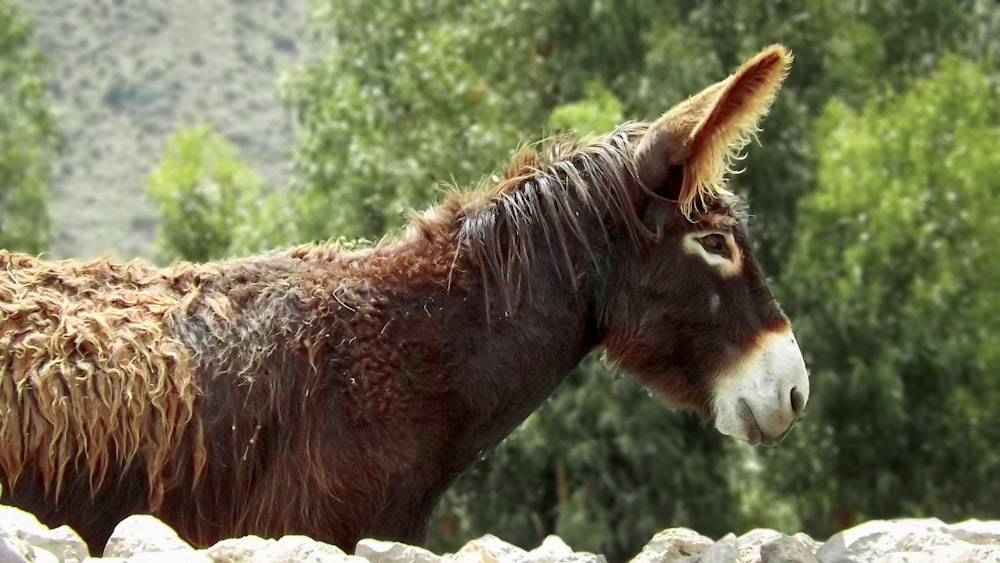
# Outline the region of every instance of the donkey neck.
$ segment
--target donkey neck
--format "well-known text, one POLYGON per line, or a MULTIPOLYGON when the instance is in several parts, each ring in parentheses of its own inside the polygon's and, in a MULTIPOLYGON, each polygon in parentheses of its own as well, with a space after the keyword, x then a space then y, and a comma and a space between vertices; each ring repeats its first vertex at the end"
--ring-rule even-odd
POLYGON ((457 352, 451 359, 453 379, 462 417, 456 421, 462 429, 457 463, 466 464, 480 457, 510 433, 547 399, 567 377, 578 363, 603 340, 597 311, 609 267, 620 253, 619 236, 609 230, 601 216, 576 212, 578 233, 570 242, 547 239, 544 230, 554 227, 542 224, 546 217, 534 217, 519 234, 543 247, 525 251, 526 256, 537 255, 539 259, 517 264, 503 264, 512 270, 493 270, 489 262, 467 262, 463 273, 451 281, 450 298, 462 300, 463 306, 452 309, 446 330, 447 348, 457 352))
POLYGON ((487 313, 485 298, 470 309, 478 319, 468 315, 462 316, 448 332, 455 348, 463 359, 455 357, 454 366, 465 366, 454 371, 456 391, 465 409, 461 422, 465 438, 459 441, 468 449, 461 457, 478 456, 495 445, 512 431, 548 398, 601 339, 588 299, 582 299, 571 287, 560 282, 553 271, 544 287, 535 286, 536 298, 524 303, 510 311, 498 311, 502 301, 496 298, 487 313))

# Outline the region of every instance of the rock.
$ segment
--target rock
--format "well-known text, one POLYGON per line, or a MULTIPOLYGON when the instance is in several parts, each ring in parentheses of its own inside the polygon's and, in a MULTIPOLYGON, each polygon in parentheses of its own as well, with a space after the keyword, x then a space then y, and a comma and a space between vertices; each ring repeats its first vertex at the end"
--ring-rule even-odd
POLYGON ((129 557, 124 561, 127 563, 212 563, 212 559, 202 551, 196 551, 190 548, 178 550, 138 553, 129 557))
POLYGON ((688 528, 671 528, 658 533, 647 543, 639 554, 630 563, 668 563, 678 561, 686 561, 695 556, 700 556, 714 544, 713 540, 688 528))
POLYGON ((355 551, 355 555, 364 558, 373 563, 441 563, 443 558, 423 548, 395 542, 391 542, 373 539, 363 539, 358 542, 355 551))
POLYGON ((816 553, 821 544, 806 534, 800 533, 791 536, 784 536, 760 547, 760 563, 817 563, 816 553))
MULTIPOLYGON (((77 533, 67 526, 61 526, 52 530, 40 522, 34 515, 13 507, 5 506, 0 506, 0 538, 7 538, 20 540, 31 546, 45 551, 54 556, 56 560, 71 563, 83 561, 89 554, 87 547, 77 533)), ((42 552, 39 560, 46 560, 46 555, 42 552)), ((29 556, 31 552, 23 552, 21 556, 29 556)))
POLYGON ((959 523, 948 526, 949 532, 956 538, 972 544, 989 545, 1000 544, 1000 521, 982 521, 974 519, 970 519, 959 523))
POLYGON ((944 561, 1000 561, 1000 543, 992 538, 985 525, 971 522, 949 527, 936 518, 870 521, 834 535, 817 551, 816 556, 820 562, 843 562, 847 563, 890 560, 901 562, 944 561), (974 539, 977 543, 969 542, 965 538, 974 539))
POLYGON ((473 540, 468 544, 475 544, 481 546, 500 562, 511 563, 524 561, 526 559, 528 552, 519 547, 504 541, 497 537, 491 534, 487 534, 477 539, 473 540))
POLYGON ((86 544, 78 534, 73 529, 66 525, 52 529, 47 539, 38 538, 30 540, 33 545, 43 548, 52 553, 61 561, 67 563, 74 561, 82 561, 89 556, 89 550, 86 544))
POLYGON ((762 559, 761 554, 762 546, 769 545, 785 536, 773 529, 758 528, 750 531, 736 539, 739 552, 739 561, 742 563, 760 563, 762 559))
POLYGON ((314 540, 305 536, 297 535, 289 535, 281 538, 268 547, 259 561, 298 563, 367 563, 363 558, 347 554, 337 546, 314 540))
POLYGON ((118 524, 113 531, 106 545, 104 552, 105 557, 122 557, 127 558, 141 553, 152 552, 177 552, 177 556, 183 551, 194 552, 193 548, 186 542, 180 538, 174 530, 153 516, 145 515, 135 515, 127 518, 118 524))
POLYGON ((204 551, 207 556, 216 563, 250 563, 255 561, 254 555, 267 550, 274 541, 251 535, 240 538, 226 539, 218 542, 204 551))
POLYGON ((368 563, 364 558, 346 554, 338 547, 311 539, 305 536, 289 535, 277 540, 264 539, 257 536, 247 536, 242 538, 222 540, 205 551, 206 556, 215 563, 253 563, 260 562, 275 563, 292 562, 319 563, 368 563))
MULTIPOLYGON (((447 563, 500 563, 502 562, 484 545, 473 542, 469 542, 462 547, 459 551, 454 554, 450 554, 444 557, 443 561, 447 563)), ((505 561, 503 563, 509 563, 505 561)))
POLYGON ((55 555, 47 550, 33 546, 31 557, 28 559, 33 563, 60 563, 60 559, 55 555))
POLYGON ((28 563, 26 556, 31 556, 31 546, 15 538, 7 538, 0 536, 0 562, 5 563, 28 563))
MULTIPOLYGON (((421 547, 372 539, 360 540, 353 556, 336 547, 304 536, 290 535, 276 540, 252 536, 222 540, 206 550, 195 550, 171 528, 152 516, 132 516, 118 524, 107 544, 104 558, 91 558, 79 536, 65 525, 51 530, 31 515, 15 508, 0 506, 0 563, 300 563, 608 563, 603 555, 575 551, 560 538, 552 534, 531 552, 488 534, 467 543, 455 553, 439 556, 421 547)), ((870 521, 836 534, 823 545, 804 533, 789 536, 770 529, 754 529, 738 537, 731 533, 716 541, 687 528, 669 528, 655 535, 631 563, 847 563, 875 561, 890 563, 982 562, 1000 563, 1000 521, 969 520, 948 525, 935 518, 870 521)))
POLYGON ((585 552, 575 552, 573 554, 558 560, 558 563, 607 563, 607 559, 602 555, 585 552))
MULTIPOLYGON (((515 560, 525 563, 607 563, 604 556, 586 552, 574 552, 570 546, 557 536, 549 535, 543 541, 541 545, 525 554, 523 558, 515 560)), ((507 560, 501 559, 502 563, 507 560)))
POLYGON ((548 536, 538 548, 529 552, 519 547, 504 541, 492 535, 487 534, 466 544, 456 553, 447 555, 443 558, 446 563, 600 563, 606 560, 601 556, 584 552, 575 552, 562 540, 555 536, 548 536))
POLYGON ((710 547, 697 559, 698 563, 732 563, 740 561, 739 552, 739 545, 736 536, 731 533, 725 536, 716 542, 710 547))
POLYGON ((548 535, 538 547, 528 552, 525 559, 526 563, 556 563, 573 556, 574 552, 560 537, 553 535, 548 535))

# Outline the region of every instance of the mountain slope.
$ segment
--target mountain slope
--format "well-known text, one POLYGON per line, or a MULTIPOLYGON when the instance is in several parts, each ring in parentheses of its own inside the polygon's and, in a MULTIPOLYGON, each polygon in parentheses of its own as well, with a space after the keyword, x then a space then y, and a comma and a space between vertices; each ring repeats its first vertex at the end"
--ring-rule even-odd
POLYGON ((109 254, 119 259, 150 257, 156 218, 145 196, 145 179, 162 154, 167 139, 179 123, 209 123, 240 148, 243 156, 275 186, 285 182, 294 136, 291 120, 278 101, 276 85, 280 72, 300 56, 307 0, 160 0, 19 0, 22 11, 34 20, 36 42, 52 62, 52 89, 67 142, 67 150, 57 163, 51 209, 56 230, 52 245, 52 256, 94 257, 109 254))

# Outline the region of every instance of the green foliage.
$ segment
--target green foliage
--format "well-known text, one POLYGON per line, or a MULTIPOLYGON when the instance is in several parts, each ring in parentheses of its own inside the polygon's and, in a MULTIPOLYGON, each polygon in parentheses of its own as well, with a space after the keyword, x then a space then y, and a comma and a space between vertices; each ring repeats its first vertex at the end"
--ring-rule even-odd
POLYGON ((555 129, 572 130, 584 135, 606 133, 624 121, 622 104, 612 92, 600 80, 595 80, 588 85, 586 98, 578 102, 565 104, 554 109, 550 117, 550 123, 555 129))
POLYGON ((179 127, 168 143, 166 153, 149 177, 147 192, 160 213, 157 243, 157 256, 166 263, 180 260, 201 261, 258 251, 287 241, 287 213, 283 213, 283 200, 265 196, 263 181, 248 165, 241 161, 236 148, 206 126, 179 127))
POLYGON ((830 103, 817 127, 818 190, 801 201, 801 220, 783 285, 813 372, 814 392, 807 420, 773 462, 776 486, 801 499, 799 511, 809 529, 826 532, 854 520, 905 515, 934 515, 941 518, 997 517, 1000 431, 992 421, 1000 405, 1000 321, 995 313, 1000 302, 1000 181, 995 173, 1000 167, 1000 96, 994 76, 979 65, 948 58, 931 77, 919 81, 903 94, 887 93, 856 111, 840 103, 830 103))
POLYGON ((50 231, 50 222, 46 207, 50 197, 51 162, 62 145, 57 130, 56 116, 45 88, 45 62, 41 54, 31 43, 31 27, 28 21, 18 14, 11 0, 0 0, 0 234, 0 248, 38 253, 45 249, 50 231))
POLYGON ((531 2, 510 2, 507 10, 499 10, 494 2, 472 3, 453 1, 400 3, 390 0, 321 3, 315 17, 331 47, 325 56, 290 74, 284 86, 285 98, 298 116, 301 134, 296 160, 301 192, 324 202, 322 208, 310 205, 300 211, 299 226, 305 238, 324 238, 333 235, 375 238, 402 224, 405 209, 426 205, 444 183, 468 184, 477 180, 482 173, 497 166, 504 155, 525 138, 526 125, 544 122, 532 87, 537 66, 530 39, 503 33, 506 26, 516 26, 521 18, 530 17, 531 2))

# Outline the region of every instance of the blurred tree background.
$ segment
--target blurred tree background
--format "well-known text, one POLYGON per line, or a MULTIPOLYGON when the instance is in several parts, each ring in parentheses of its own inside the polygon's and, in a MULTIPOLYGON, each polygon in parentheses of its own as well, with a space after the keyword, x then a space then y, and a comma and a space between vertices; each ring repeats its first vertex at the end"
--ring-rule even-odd
MULTIPOLYGON (((524 546, 537 545, 546 534, 557 533, 577 549, 599 551, 616 561, 634 554, 658 529, 685 525, 712 536, 763 526, 823 536, 869 518, 934 515, 944 519, 1000 518, 1000 431, 991 416, 1000 409, 1000 324, 997 307, 1000 264, 1000 10, 993 0, 888 0, 884 2, 721 0, 705 1, 489 0, 473 3, 454 0, 315 0, 310 22, 323 51, 287 72, 279 86, 300 130, 290 191, 266 186, 233 148, 206 126, 180 127, 149 182, 149 194, 161 212, 158 259, 211 259, 304 241, 339 237, 376 239, 402 225, 405 210, 429 205, 447 184, 469 185, 505 162, 520 144, 562 131, 599 132, 627 119, 647 120, 722 77, 766 44, 782 41, 797 59, 758 140, 733 186, 751 201, 754 244, 797 331, 813 375, 814 393, 803 422, 778 449, 756 450, 720 437, 705 423, 652 397, 642 387, 590 357, 548 403, 449 492, 435 517, 430 545, 444 551, 487 531, 524 546)), ((19 160, 0 144, 0 167, 19 160)), ((4 98, 0 120, 19 106, 4 98)), ((49 148, 47 133, 30 146, 49 148)), ((6 229, 11 203, 0 208, 6 229)))
POLYGON ((51 230, 46 205, 50 201, 51 161, 61 145, 56 118, 45 82, 46 62, 30 39, 31 25, 15 8, 11 0, 0 0, 0 248, 14 248, 35 253, 45 250, 51 230))

